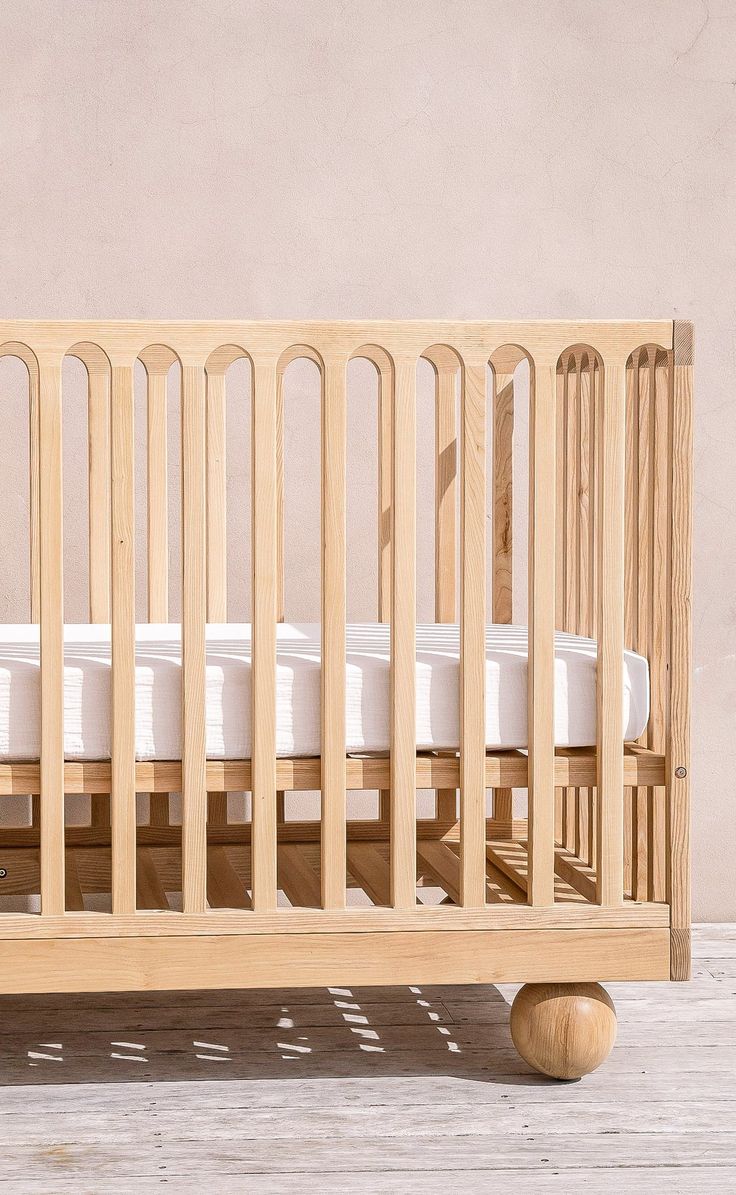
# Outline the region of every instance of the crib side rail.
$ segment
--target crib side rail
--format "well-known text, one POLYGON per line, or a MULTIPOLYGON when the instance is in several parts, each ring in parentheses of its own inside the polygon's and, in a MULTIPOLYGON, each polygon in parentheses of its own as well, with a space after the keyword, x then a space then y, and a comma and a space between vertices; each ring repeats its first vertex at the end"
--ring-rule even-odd
MULTIPOLYGON (((486 909, 485 625, 488 607, 499 622, 512 619, 511 458, 516 365, 526 358, 529 370, 529 840, 526 900, 535 911, 555 906, 556 762, 554 744, 554 607, 595 610, 587 625, 598 640, 598 727, 595 817, 595 901, 608 910, 622 905, 625 891, 622 689, 626 622, 627 417, 632 354, 655 344, 653 394, 666 378, 671 423, 666 485, 673 498, 663 557, 673 604, 664 630, 653 615, 650 647, 665 633, 665 652, 649 651, 655 676, 655 730, 667 759, 667 896, 676 928, 687 929, 687 801, 677 770, 688 767, 690 368, 685 336, 669 323, 417 324, 3 324, 2 345, 26 345, 38 406, 32 417, 31 491, 34 610, 41 622, 42 731, 40 817, 42 917, 65 912, 62 603, 61 364, 72 353, 85 361, 89 374, 91 619, 112 622, 113 663, 111 793, 113 914, 122 917, 136 913, 135 608, 133 380, 137 360, 146 367, 148 410, 148 606, 151 619, 168 619, 165 385, 168 369, 178 362, 182 386, 182 907, 185 917, 207 915, 208 797, 205 737, 205 624, 227 617, 224 370, 238 356, 249 358, 252 382, 252 602, 253 616, 251 904, 254 915, 274 915, 278 901, 278 808, 275 710, 277 621, 283 617, 283 374, 290 359, 308 355, 321 373, 321 620, 322 626, 320 903, 324 912, 343 912, 346 902, 345 626, 346 622, 346 370, 352 356, 371 359, 380 378, 379 616, 391 623, 391 739, 389 787, 382 790, 381 808, 390 823, 390 904, 397 914, 417 913, 416 600, 416 370, 423 356, 436 371, 436 617, 460 623, 459 867, 456 903, 468 911, 486 909), (580 470, 582 430, 559 411, 559 385, 574 376, 564 363, 577 345, 589 364, 574 375, 590 422, 589 508, 579 516, 560 501, 559 454, 572 434, 580 470), (562 523, 569 524, 584 563, 560 575, 556 550, 562 523), (486 594, 487 513, 490 497, 492 581, 486 594), (457 384, 459 423, 452 433, 457 384)), ((662 459, 655 451, 637 483, 647 489, 661 473, 662 459)), ((455 819, 455 788, 439 790, 439 816, 455 819)), ((511 822, 511 790, 498 789, 495 809, 511 822)))

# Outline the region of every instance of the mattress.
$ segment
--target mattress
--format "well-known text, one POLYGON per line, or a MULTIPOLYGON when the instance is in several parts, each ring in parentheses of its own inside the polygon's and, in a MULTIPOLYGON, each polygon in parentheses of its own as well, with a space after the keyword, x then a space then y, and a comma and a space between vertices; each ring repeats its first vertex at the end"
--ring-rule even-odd
MULTIPOLYGON (((81 624, 65 626, 64 709, 65 756, 70 760, 109 760, 111 744, 110 626, 81 624)), ((139 761, 181 759, 181 669, 180 626, 147 623, 136 630, 136 755, 139 761)), ((206 749, 210 759, 249 759, 251 747, 251 625, 229 624, 207 627, 206 706, 206 749)), ((276 750, 279 756, 314 756, 320 753, 320 628, 318 624, 278 625, 276 750)), ((383 624, 360 624, 347 627, 346 712, 346 744, 348 752, 383 752, 389 747, 389 628, 383 624)), ((38 626, 6 625, 0 627, 0 759, 7 762, 40 758, 40 675, 38 626)), ((416 634, 417 748, 423 750, 459 747, 459 634, 457 625, 419 625, 416 634)), ((525 748, 527 744, 527 630, 524 626, 490 625, 486 631, 486 742, 489 749, 525 748)), ((558 632, 555 647, 555 739, 557 746, 592 746, 596 736, 596 644, 589 639, 558 632)), ((647 660, 629 650, 625 653, 623 718, 626 740, 637 739, 647 724, 649 709, 649 682, 647 660)))

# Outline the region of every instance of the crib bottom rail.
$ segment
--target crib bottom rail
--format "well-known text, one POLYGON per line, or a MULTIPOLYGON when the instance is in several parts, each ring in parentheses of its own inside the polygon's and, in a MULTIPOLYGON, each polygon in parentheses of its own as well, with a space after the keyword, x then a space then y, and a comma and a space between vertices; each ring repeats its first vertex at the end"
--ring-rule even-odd
POLYGON ((69 992, 314 987, 522 982, 571 983, 653 980, 668 979, 670 967, 670 934, 666 928, 601 929, 573 929, 376 931, 245 934, 102 936, 0 940, 0 993, 69 992))

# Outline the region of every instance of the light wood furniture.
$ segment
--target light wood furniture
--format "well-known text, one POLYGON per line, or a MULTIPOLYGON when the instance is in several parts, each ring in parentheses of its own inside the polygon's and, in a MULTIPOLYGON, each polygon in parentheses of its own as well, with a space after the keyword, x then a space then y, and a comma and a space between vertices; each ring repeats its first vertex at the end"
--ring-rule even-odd
POLYGON ((511 1008, 510 1027, 513 1043, 525 1061, 542 1073, 563 1080, 578 1079, 596 1069, 607 1057, 614 1045, 616 1034, 616 1018, 613 1001, 598 983, 582 984, 525 984, 518 993, 511 1008))
POLYGON ((41 759, 0 765, 0 794, 34 794, 32 825, 0 830, 1 895, 40 895, 40 913, 0 912, 0 989, 21 992, 350 984, 522 981, 569 984, 689 976, 689 861, 690 519, 692 328, 681 322, 417 322, 317 323, 0 323, 0 353, 19 356, 29 368, 31 619, 41 623, 41 759), (322 380, 322 758, 275 758, 275 643, 283 606, 283 373, 298 356, 316 361, 322 380), (373 362, 379 379, 379 617, 391 622, 391 749, 387 758, 346 756, 344 719, 346 584, 346 370, 355 356, 373 362), (183 760, 137 763, 134 748, 134 366, 145 366, 148 396, 148 607, 151 620, 168 618, 166 387, 171 368, 181 376, 183 760), (112 751, 110 761, 74 764, 63 757, 62 363, 69 354, 84 362, 89 376, 90 620, 112 622, 112 751), (216 762, 205 758, 205 625, 226 617, 226 526, 225 372, 240 357, 251 370, 253 703, 252 760, 216 762), (461 627, 460 752, 418 753, 415 746, 416 494, 416 370, 423 356, 436 376, 436 618, 461 627), (513 429, 520 367, 529 371, 529 750, 487 753, 484 735, 484 622, 512 618, 513 429), (598 735, 595 749, 555 750, 553 698, 554 628, 592 635, 598 642, 598 735), (640 743, 622 742, 623 645, 648 656, 652 715, 640 743), (321 789, 320 821, 284 821, 284 791, 321 789), (377 789, 381 795, 377 820, 348 820, 346 794, 351 789, 377 789), (64 827, 64 793, 90 794, 90 825, 64 827), (226 793, 251 792, 251 820, 229 820, 226 793), (416 819, 416 789, 437 790, 436 817, 416 819), (136 793, 150 794, 150 816, 144 825, 136 815, 136 793), (512 789, 528 790, 526 816, 514 816, 512 789), (171 821, 170 793, 182 793, 182 825, 171 821), (439 906, 421 903, 426 886, 447 894, 439 906), (486 526, 492 566, 491 592, 486 593, 486 526), (109 912, 84 907, 108 892, 109 912))

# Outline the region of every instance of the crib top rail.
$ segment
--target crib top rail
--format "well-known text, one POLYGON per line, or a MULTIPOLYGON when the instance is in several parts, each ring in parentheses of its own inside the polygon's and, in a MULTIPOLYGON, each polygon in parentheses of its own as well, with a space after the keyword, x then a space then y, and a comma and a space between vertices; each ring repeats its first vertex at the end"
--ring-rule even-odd
POLYGON ((556 360, 565 349, 578 343, 591 343, 602 356, 625 357, 643 344, 655 344, 666 350, 673 348, 673 320, 569 321, 354 320, 350 321, 74 321, 17 320, 0 322, 0 352, 10 343, 25 345, 38 357, 57 361, 81 344, 99 344, 113 363, 128 363, 153 343, 175 346, 182 363, 200 363, 221 346, 233 343, 267 358, 277 357, 296 344, 307 345, 323 355, 356 356, 361 348, 377 344, 392 353, 421 355, 430 346, 447 342, 469 357, 486 359, 503 346, 520 346, 538 361, 556 360))

